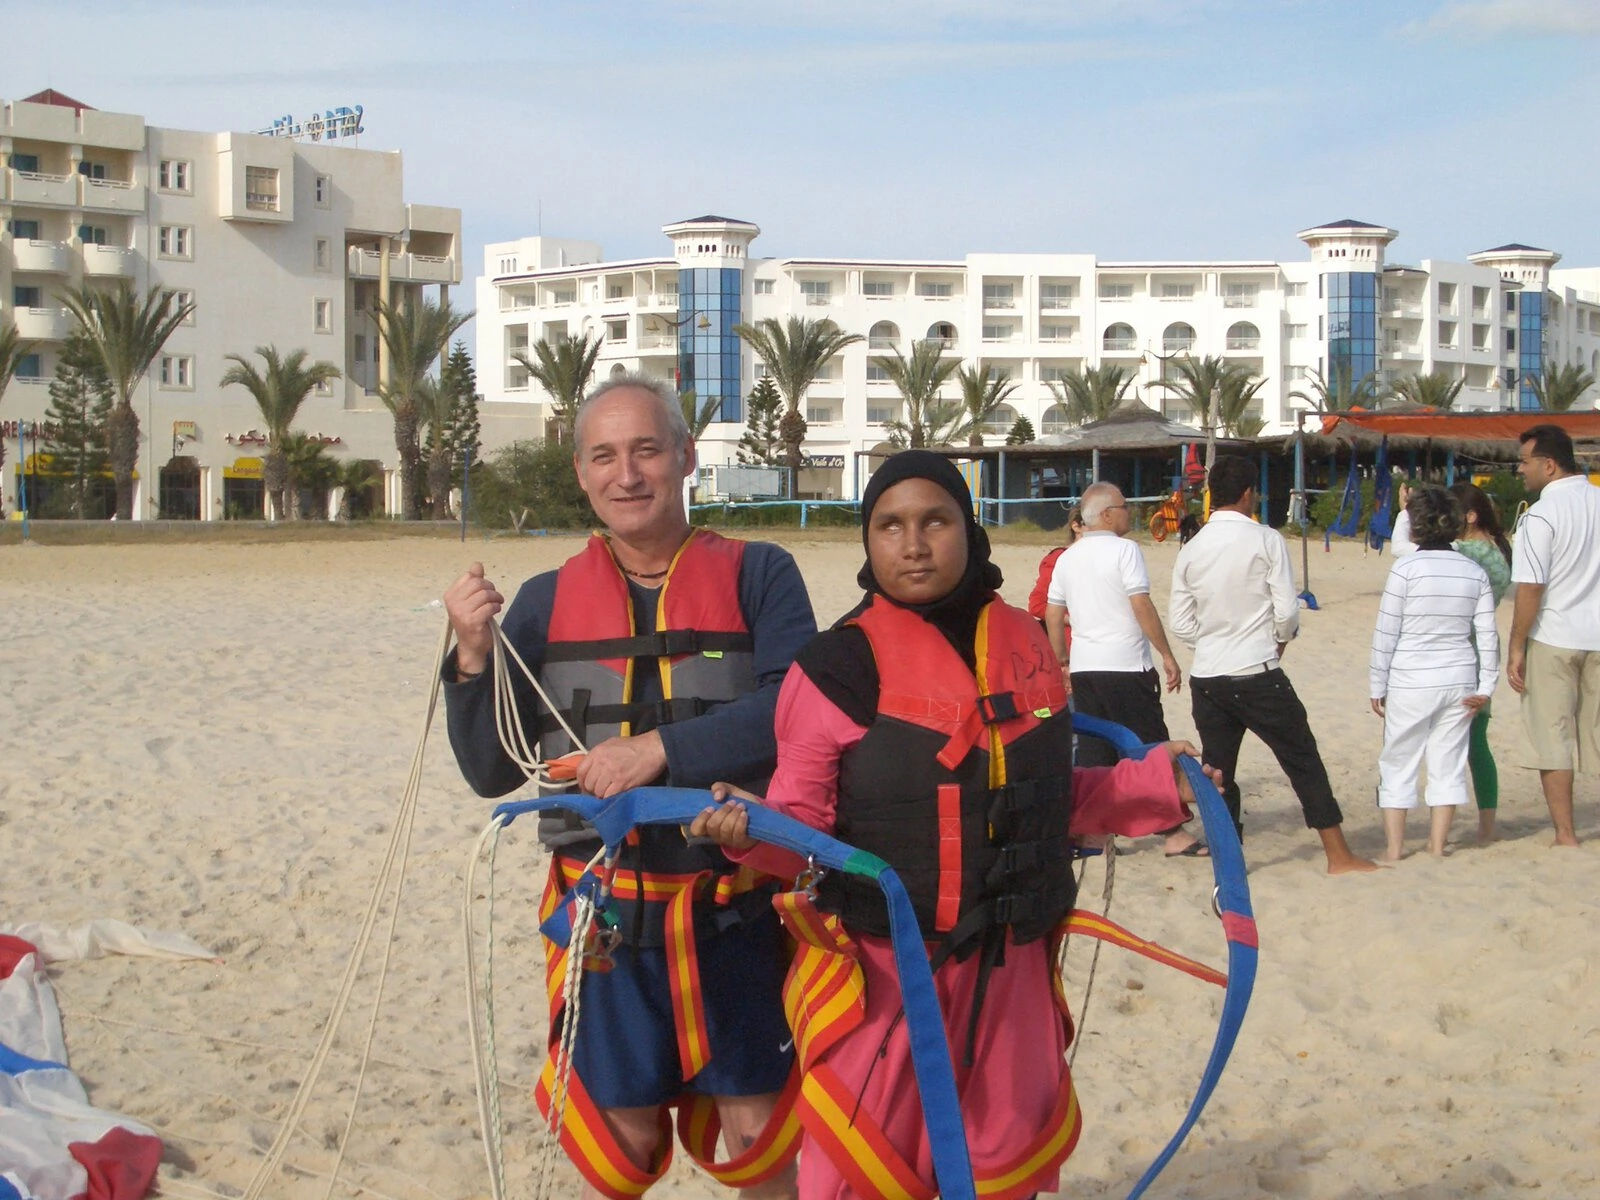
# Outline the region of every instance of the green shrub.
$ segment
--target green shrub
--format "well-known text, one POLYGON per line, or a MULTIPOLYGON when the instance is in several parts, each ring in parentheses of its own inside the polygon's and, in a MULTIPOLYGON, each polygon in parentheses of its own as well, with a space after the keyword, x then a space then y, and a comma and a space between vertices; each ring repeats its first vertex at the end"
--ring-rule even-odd
POLYGON ((522 528, 579 529, 591 528, 598 522, 576 479, 570 447, 554 442, 525 440, 506 445, 472 468, 469 519, 482 526, 492 528, 512 528, 520 523, 522 528))

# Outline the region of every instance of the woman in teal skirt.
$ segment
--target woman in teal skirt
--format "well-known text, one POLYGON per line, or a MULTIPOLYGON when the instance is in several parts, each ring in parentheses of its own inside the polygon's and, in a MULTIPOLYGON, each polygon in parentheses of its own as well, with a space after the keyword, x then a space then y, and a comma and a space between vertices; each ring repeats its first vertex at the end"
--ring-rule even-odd
MULTIPOLYGON (((1454 543, 1454 548, 1480 566, 1488 576, 1496 606, 1510 586, 1511 548, 1493 503, 1483 490, 1471 483, 1458 483, 1450 489, 1464 509, 1466 528, 1462 538, 1454 543)), ((1479 818, 1479 842, 1494 841, 1498 794, 1498 771, 1486 737, 1491 705, 1486 703, 1475 716, 1470 728, 1469 766, 1479 818)))

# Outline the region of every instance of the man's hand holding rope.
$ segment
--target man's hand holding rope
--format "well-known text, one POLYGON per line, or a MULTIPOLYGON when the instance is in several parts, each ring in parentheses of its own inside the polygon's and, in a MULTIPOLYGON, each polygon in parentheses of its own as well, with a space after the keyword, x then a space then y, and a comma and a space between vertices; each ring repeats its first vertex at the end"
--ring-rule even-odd
POLYGON ((443 600, 457 644, 457 663, 458 679, 480 674, 487 666, 493 653, 494 641, 493 621, 504 606, 504 599, 492 582, 486 579, 483 564, 476 561, 444 594, 443 600))

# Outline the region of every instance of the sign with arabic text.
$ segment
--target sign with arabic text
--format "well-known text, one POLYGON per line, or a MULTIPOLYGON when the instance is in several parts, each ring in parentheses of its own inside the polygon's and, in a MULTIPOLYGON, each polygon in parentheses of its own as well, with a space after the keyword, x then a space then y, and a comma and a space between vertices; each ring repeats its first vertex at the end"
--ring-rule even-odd
POLYGON ((288 114, 273 120, 271 126, 254 132, 264 136, 308 139, 315 142, 354 138, 364 131, 362 123, 364 108, 361 104, 328 109, 320 113, 314 112, 302 121, 288 114))

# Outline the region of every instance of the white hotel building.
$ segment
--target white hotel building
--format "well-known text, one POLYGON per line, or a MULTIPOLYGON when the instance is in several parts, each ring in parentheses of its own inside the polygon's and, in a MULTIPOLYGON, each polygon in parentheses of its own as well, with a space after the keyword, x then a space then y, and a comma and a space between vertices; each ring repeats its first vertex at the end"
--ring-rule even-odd
POLYGON ((295 427, 320 436, 339 456, 372 460, 385 468, 385 495, 369 498, 376 510, 396 512, 399 497, 392 421, 375 394, 384 370, 374 316, 375 301, 446 294, 460 279, 460 210, 405 203, 401 154, 348 146, 360 117, 348 109, 318 130, 319 141, 234 132, 204 133, 151 127, 140 116, 99 111, 55 92, 0 104, 0 325, 13 321, 34 350, 0 401, 6 460, 1 498, 8 513, 17 506, 19 432, 33 453, 62 341, 74 326, 59 294, 80 284, 167 289, 195 303, 194 317, 174 333, 134 399, 143 432, 135 515, 210 519, 262 513, 260 413, 244 388, 218 386, 231 352, 255 359, 255 347, 271 345, 335 363, 344 377, 306 400, 295 427))
POLYGON ((700 442, 702 464, 730 462, 744 425, 744 400, 763 369, 732 331, 734 324, 795 315, 824 318, 866 338, 836 358, 807 395, 808 451, 815 466, 801 475, 802 495, 848 497, 853 487, 852 454, 881 444, 884 423, 901 415, 898 393, 871 359, 923 339, 940 339, 950 355, 1004 369, 1020 386, 989 426, 990 441, 1001 440, 1017 416, 1026 416, 1044 440, 1067 429, 1049 382, 1072 370, 1106 363, 1123 366, 1137 378, 1136 395, 1175 419, 1194 419, 1157 381, 1176 355, 1223 355, 1262 376, 1266 433, 1290 430, 1313 371, 1329 379, 1337 365, 1387 381, 1440 369, 1464 383, 1457 405, 1470 411, 1534 407, 1527 381, 1547 364, 1573 362, 1600 373, 1600 269, 1555 270, 1558 253, 1512 244, 1472 255, 1468 263, 1391 264, 1384 253, 1398 231, 1349 219, 1301 231, 1310 259, 1295 262, 1245 261, 1100 262, 1091 254, 973 254, 951 261, 755 257, 750 249, 760 230, 751 222, 708 216, 666 225, 671 257, 605 262, 598 244, 539 236, 489 246, 476 294, 478 381, 487 401, 543 405, 547 399, 511 356, 537 340, 589 333, 603 338, 597 375, 640 370, 720 400, 719 417, 700 442))

